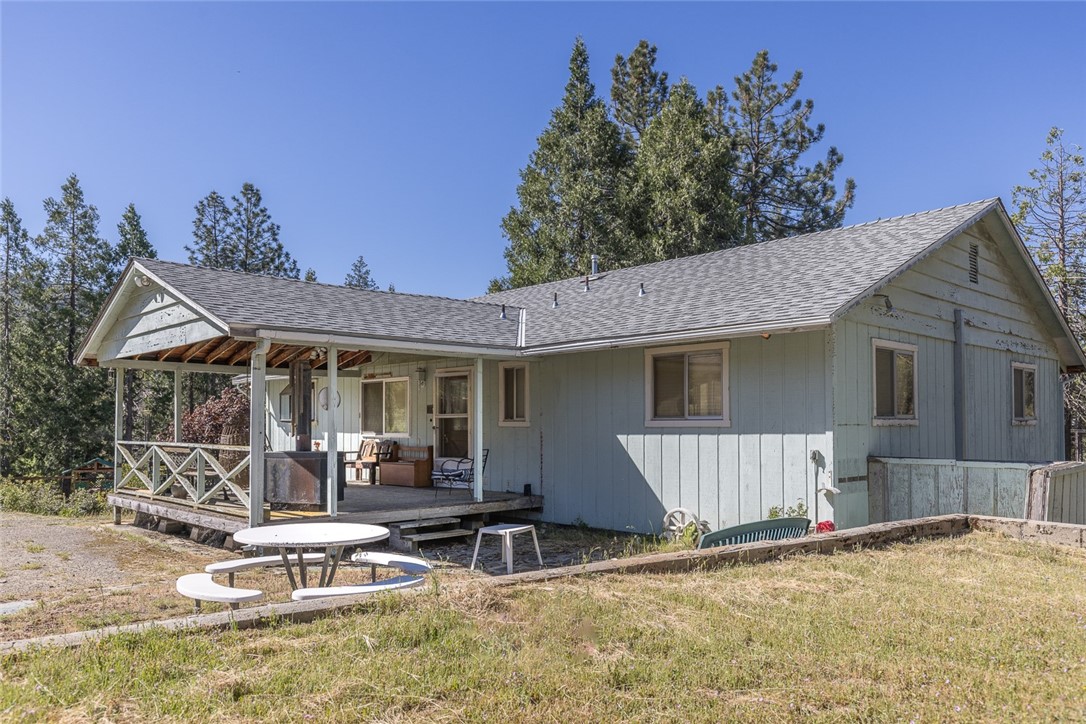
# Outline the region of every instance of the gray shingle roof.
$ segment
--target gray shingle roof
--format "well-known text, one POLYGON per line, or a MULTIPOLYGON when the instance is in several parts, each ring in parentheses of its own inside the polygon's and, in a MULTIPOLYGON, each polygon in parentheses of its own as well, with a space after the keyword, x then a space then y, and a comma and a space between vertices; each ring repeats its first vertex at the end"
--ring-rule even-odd
POLYGON ((603 271, 585 293, 583 277, 501 292, 477 298, 481 301, 526 307, 525 347, 571 344, 580 341, 647 336, 706 329, 758 327, 777 328, 828 321, 833 314, 918 255, 1000 203, 996 198, 957 206, 614 271, 603 271), (552 308, 553 293, 558 292, 558 308, 552 308), (647 295, 637 295, 642 282, 647 295))
POLYGON ((511 313, 506 320, 499 319, 500 304, 408 294, 373 291, 192 266, 159 260, 139 259, 138 263, 148 271, 231 327, 249 327, 430 342, 474 346, 516 347, 518 332, 517 313, 511 313))
POLYGON ((955 233, 999 204, 998 198, 631 268, 602 272, 585 293, 583 277, 502 292, 468 300, 364 290, 141 259, 140 265, 231 327, 258 328, 469 346, 517 349, 519 308, 526 309, 523 349, 706 330, 776 329, 829 323, 831 316, 938 242, 955 233), (509 306, 506 320, 498 318, 501 304, 509 306), (558 308, 552 308, 553 293, 558 292, 558 308), (646 295, 638 295, 641 283, 645 285, 646 295))

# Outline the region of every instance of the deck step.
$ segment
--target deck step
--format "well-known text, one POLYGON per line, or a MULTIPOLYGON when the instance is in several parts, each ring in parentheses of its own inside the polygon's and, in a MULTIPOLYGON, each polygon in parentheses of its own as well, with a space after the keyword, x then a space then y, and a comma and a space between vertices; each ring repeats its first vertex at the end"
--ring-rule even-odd
POLYGON ((403 521, 389 524, 389 527, 395 527, 401 530, 414 530, 423 528, 453 525, 457 525, 461 522, 460 518, 452 517, 444 517, 442 518, 435 518, 410 521, 403 521))
POLYGON ((456 538, 463 538, 475 535, 475 531, 470 529, 456 528, 457 529, 439 530, 422 533, 407 534, 403 535, 400 539, 405 546, 410 546, 412 550, 417 552, 419 544, 425 542, 456 538))

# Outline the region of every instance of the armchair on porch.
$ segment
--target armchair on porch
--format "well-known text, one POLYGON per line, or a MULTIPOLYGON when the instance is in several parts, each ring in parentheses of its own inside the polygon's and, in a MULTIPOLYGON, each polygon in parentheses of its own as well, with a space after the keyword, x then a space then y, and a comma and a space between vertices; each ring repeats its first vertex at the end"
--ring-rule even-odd
POLYGON ((353 454, 354 458, 347 458, 347 463, 356 470, 356 480, 376 484, 378 480, 379 465, 383 462, 395 462, 398 458, 396 441, 385 441, 374 439, 363 439, 357 452, 353 454))
MULTIPOLYGON (((444 460, 439 469, 435 470, 431 477, 435 488, 462 489, 470 489, 474 482, 474 458, 450 458, 444 460)), ((489 449, 482 449, 482 471, 484 474, 489 452, 489 449)))

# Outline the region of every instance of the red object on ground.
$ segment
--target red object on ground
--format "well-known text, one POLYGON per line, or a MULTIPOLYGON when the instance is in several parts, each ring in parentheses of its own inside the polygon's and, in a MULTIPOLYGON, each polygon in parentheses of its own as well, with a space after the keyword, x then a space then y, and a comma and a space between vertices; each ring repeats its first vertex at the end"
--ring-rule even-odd
POLYGON ((820 521, 816 526, 816 533, 825 533, 832 532, 836 530, 834 523, 831 521, 820 521))

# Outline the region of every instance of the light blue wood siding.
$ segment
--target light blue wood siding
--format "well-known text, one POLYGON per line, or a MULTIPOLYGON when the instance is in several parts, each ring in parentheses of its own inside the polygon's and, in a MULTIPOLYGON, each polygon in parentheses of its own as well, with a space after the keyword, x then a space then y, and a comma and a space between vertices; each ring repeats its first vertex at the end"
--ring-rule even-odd
POLYGON ((580 521, 602 528, 642 531, 659 530, 665 510, 680 506, 689 508, 717 528, 764 518, 770 507, 803 501, 814 513, 814 466, 808 461, 814 449, 830 458, 827 407, 826 351, 822 332, 734 339, 730 348, 730 428, 666 428, 645 426, 645 350, 625 349, 555 356, 544 359, 532 370, 542 396, 540 427, 544 465, 541 491, 545 498, 544 519, 565 523, 580 521))
MULTIPOLYGON (((955 455, 954 384, 954 309, 961 309, 964 317, 965 460, 1036 462, 1056 460, 1062 456, 1062 399, 1057 352, 1016 276, 1023 271, 1006 258, 995 243, 969 230, 883 288, 893 303, 893 310, 886 310, 880 297, 854 310, 834 326, 832 337, 833 348, 835 475, 858 495, 866 491, 867 456, 953 459, 955 455), (918 426, 873 426, 872 338, 917 345, 917 408, 918 426), (1037 364, 1037 424, 1012 424, 1011 362, 1037 364), (969 281, 969 243, 977 244, 979 278, 976 284, 969 281)), ((852 517, 837 522, 842 527, 864 524, 858 500, 852 517)))

